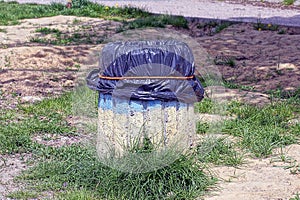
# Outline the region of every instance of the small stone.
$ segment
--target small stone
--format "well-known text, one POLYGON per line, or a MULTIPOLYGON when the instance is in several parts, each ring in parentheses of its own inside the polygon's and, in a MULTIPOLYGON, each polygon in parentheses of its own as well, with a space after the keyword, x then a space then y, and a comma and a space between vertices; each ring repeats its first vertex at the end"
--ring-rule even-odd
POLYGON ((74 81, 70 80, 66 80, 62 85, 64 87, 73 87, 74 85, 74 81))
POLYGON ((34 103, 42 101, 44 99, 42 97, 32 96, 25 96, 21 98, 21 101, 24 103, 34 103))
POLYGON ((294 119, 292 119, 288 121, 288 124, 292 126, 298 124, 300 124, 300 118, 296 119, 298 118, 294 119))

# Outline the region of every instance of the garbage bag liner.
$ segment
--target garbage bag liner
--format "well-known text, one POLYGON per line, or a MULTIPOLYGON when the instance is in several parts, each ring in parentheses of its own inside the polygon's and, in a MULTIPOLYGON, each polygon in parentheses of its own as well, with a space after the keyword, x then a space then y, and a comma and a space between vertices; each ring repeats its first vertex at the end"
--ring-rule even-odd
POLYGON ((129 98, 135 100, 156 100, 171 101, 175 100, 187 103, 191 103, 199 101, 203 98, 204 90, 199 81, 194 75, 195 68, 193 54, 189 47, 183 42, 172 40, 160 40, 156 41, 133 41, 109 43, 103 48, 100 60, 100 67, 90 72, 87 78, 88 87, 101 93, 108 94, 112 94, 119 98, 129 98))

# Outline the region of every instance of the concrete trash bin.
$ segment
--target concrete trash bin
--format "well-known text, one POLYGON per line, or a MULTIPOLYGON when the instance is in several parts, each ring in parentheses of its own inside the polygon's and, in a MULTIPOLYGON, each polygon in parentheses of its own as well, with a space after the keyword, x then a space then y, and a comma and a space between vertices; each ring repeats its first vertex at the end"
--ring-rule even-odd
POLYGON ((112 154, 117 157, 123 156, 125 152, 146 152, 149 150, 173 146, 177 148, 180 143, 187 146, 192 144, 192 134, 195 133, 194 108, 193 104, 203 98, 204 90, 200 83, 194 75, 194 59, 191 51, 185 43, 173 40, 157 41, 134 41, 109 43, 103 48, 100 63, 100 68, 91 72, 87 78, 88 87, 99 92, 98 111, 99 115, 98 132, 98 141, 102 144, 97 148, 103 155, 112 154))

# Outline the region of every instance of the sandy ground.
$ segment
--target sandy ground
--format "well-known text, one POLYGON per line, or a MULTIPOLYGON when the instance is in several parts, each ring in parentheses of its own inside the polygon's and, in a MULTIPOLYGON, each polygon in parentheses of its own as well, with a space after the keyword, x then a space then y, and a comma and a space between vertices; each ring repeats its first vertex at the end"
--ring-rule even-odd
POLYGON ((17 191, 15 190, 20 189, 24 186, 17 184, 14 180, 14 178, 18 175, 24 170, 28 169, 28 162, 30 162, 31 156, 26 154, 20 155, 22 154, 18 154, 16 155, 0 155, 0 197, 1 199, 5 199, 4 195, 8 193, 8 192, 17 191))
MULTIPOLYGON (((63 46, 44 45, 30 42, 31 37, 45 38, 46 36, 35 32, 36 28, 41 27, 57 28, 63 32, 70 33, 79 27, 91 25, 97 27, 94 32, 100 36, 110 37, 120 24, 116 22, 110 22, 100 19, 94 19, 66 16, 58 16, 48 18, 24 20, 22 24, 16 26, 2 27, 6 32, 0 32, 0 108, 15 109, 17 105, 30 97, 34 97, 38 100, 60 94, 66 90, 72 89, 75 83, 78 66, 92 65, 96 62, 90 53, 101 50, 102 45, 86 44, 63 46)), ((286 34, 280 35, 275 31, 255 31, 252 24, 235 24, 217 34, 213 27, 205 26, 198 28, 202 21, 192 21, 189 31, 181 29, 176 31, 190 35, 210 54, 213 59, 234 59, 236 64, 232 67, 225 65, 217 65, 219 70, 227 80, 253 87, 260 92, 247 92, 236 89, 224 89, 226 97, 234 97, 253 104, 265 104, 271 100, 264 92, 280 87, 285 90, 290 91, 300 86, 300 56, 299 52, 300 30, 296 28, 280 27, 285 30, 286 34)), ((213 173, 222 178, 220 182, 220 190, 211 192, 205 199, 230 199, 234 200, 245 199, 267 199, 271 200, 288 199, 300 191, 300 182, 299 172, 292 170, 300 163, 300 145, 291 145, 284 150, 285 154, 291 157, 292 163, 274 162, 280 156, 275 153, 273 157, 259 160, 248 158, 246 164, 238 168, 224 167, 212 167, 213 173), (283 166, 292 166, 285 170, 283 166)), ((12 179, 27 167, 26 160, 22 160, 20 154, 13 157, 0 156, 7 162, 0 161, 0 193, 17 190, 19 186, 12 179)), ((69 138, 55 137, 46 143, 39 137, 34 136, 33 139, 46 145, 57 146, 79 142, 78 138, 69 138)), ((1 194, 0 199, 5 199, 1 194)), ((200 67, 197 72, 201 73, 200 67)), ((170 27, 171 31, 176 29, 170 27)))
POLYGON ((300 145, 291 145, 282 150, 290 160, 286 163, 280 161, 280 149, 277 150, 278 155, 275 155, 270 158, 264 159, 247 159, 245 164, 239 168, 229 167, 213 167, 212 170, 221 179, 219 187, 220 191, 214 191, 203 199, 208 200, 214 200, 229 199, 236 200, 240 199, 249 200, 288 200, 296 195, 300 190, 300 173, 293 174, 294 170, 297 170, 300 166, 300 145))
POLYGON ((75 84, 74 80, 76 73, 83 64, 97 64, 91 54, 96 49, 101 45, 72 44, 68 46, 55 46, 41 45, 37 43, 30 43, 30 38, 35 37, 47 38, 50 36, 35 32, 36 28, 45 27, 54 28, 63 31, 67 34, 84 31, 84 34, 91 29, 95 35, 95 40, 101 37, 107 37, 116 31, 114 29, 118 27, 120 23, 107 21, 100 19, 92 19, 83 17, 63 16, 55 16, 57 17, 24 20, 22 24, 15 26, 6 26, 0 27, 6 30, 6 32, 0 32, 0 87, 1 95, 0 108, 10 108, 14 109, 19 102, 46 97, 58 95, 64 91, 72 88, 75 84), (81 27, 88 27, 88 29, 81 27))

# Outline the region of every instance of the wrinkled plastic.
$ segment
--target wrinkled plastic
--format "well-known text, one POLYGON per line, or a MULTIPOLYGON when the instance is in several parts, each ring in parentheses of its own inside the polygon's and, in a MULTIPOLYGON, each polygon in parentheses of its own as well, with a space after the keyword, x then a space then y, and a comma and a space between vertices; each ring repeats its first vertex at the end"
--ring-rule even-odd
POLYGON ((168 40, 164 41, 144 41, 116 42, 107 44, 103 49, 100 61, 100 68, 94 70, 88 75, 87 80, 88 87, 101 93, 106 94, 111 94, 119 98, 129 98, 133 100, 149 100, 178 101, 187 103, 191 103, 199 101, 203 98, 204 90, 200 83, 195 77, 191 78, 186 78, 194 75, 194 60, 193 55, 190 49, 185 43, 173 40, 168 40), (105 78, 99 78, 99 74, 106 77, 143 77, 134 79, 110 80, 105 78), (162 77, 162 79, 148 78, 146 77, 162 77), (181 77, 181 79, 172 79, 168 77, 181 77))

